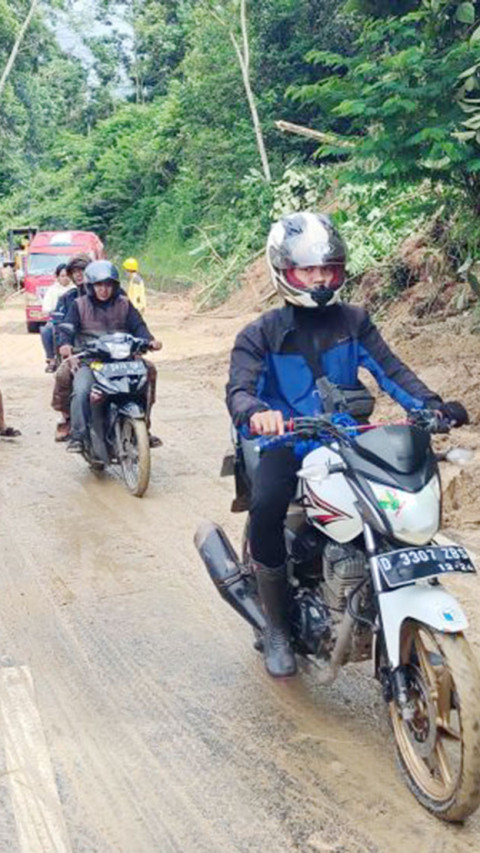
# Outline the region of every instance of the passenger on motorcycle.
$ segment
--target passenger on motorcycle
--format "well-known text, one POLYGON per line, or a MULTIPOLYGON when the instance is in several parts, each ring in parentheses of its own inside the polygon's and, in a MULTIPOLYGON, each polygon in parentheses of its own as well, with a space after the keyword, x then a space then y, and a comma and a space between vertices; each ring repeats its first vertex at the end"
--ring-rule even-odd
MULTIPOLYGON (((261 436, 284 434, 286 420, 292 417, 317 415, 329 410, 323 391, 325 387, 340 388, 344 400, 362 401, 361 416, 369 415, 364 408, 366 390, 358 380, 359 367, 367 368, 386 392, 407 411, 427 407, 437 409, 457 427, 469 421, 467 412, 460 403, 445 403, 394 355, 363 308, 339 302, 335 297, 345 278, 346 250, 343 240, 327 216, 311 212, 286 215, 272 226, 267 243, 267 259, 274 287, 287 304, 264 314, 241 331, 234 344, 227 388, 227 405, 235 426, 249 428, 250 432, 261 436)), ((295 495, 300 461, 289 447, 277 447, 259 456, 253 452, 255 442, 241 440, 244 461, 251 480, 249 550, 267 623, 264 639, 265 666, 271 676, 290 676, 296 672, 296 660, 289 641, 286 554, 283 527, 289 504, 295 495)))
POLYGON ((55 345, 55 337, 54 322, 51 316, 56 310, 58 300, 72 290, 75 290, 76 295, 79 293, 67 273, 66 264, 59 264, 55 271, 55 281, 46 291, 42 301, 42 309, 43 313, 49 316, 49 320, 41 329, 41 337, 46 357, 46 363, 45 372, 50 373, 55 372, 57 365, 55 354, 56 350, 55 345))
POLYGON ((77 297, 85 293, 84 282, 85 284, 85 269, 91 262, 91 258, 86 254, 79 254, 71 259, 66 267, 66 273, 75 286, 75 290, 71 289, 59 297, 55 309, 55 313, 57 316, 57 321, 60 322, 66 317, 71 304, 77 297))
MULTIPOLYGON (((70 434, 70 416, 69 407, 72 388, 72 374, 69 363, 65 362, 58 368, 56 373, 51 406, 62 416, 55 429, 55 441, 66 441, 70 434)), ((69 290, 58 299, 53 314, 54 325, 57 326, 65 320, 71 303, 77 298, 85 293, 84 286, 85 269, 92 260, 85 252, 73 257, 67 265, 66 270, 68 276, 75 286, 69 290)))
MULTIPOLYGON (((151 334, 139 313, 120 290, 119 274, 115 266, 105 259, 90 263, 85 270, 85 294, 72 302, 65 320, 59 331, 59 351, 63 359, 68 359, 74 371, 73 390, 71 402, 71 434, 68 450, 72 452, 81 452, 90 414, 90 393, 94 380, 93 373, 87 365, 82 365, 73 354, 73 346, 80 347, 89 340, 104 334, 116 332, 124 332, 145 340, 152 350, 160 350, 161 344, 151 334)), ((147 363, 149 375, 149 398, 147 408, 147 419, 154 400, 154 391, 156 379, 156 369, 153 364, 147 363)), ((151 447, 158 445, 161 441, 151 435, 150 440, 151 447)))

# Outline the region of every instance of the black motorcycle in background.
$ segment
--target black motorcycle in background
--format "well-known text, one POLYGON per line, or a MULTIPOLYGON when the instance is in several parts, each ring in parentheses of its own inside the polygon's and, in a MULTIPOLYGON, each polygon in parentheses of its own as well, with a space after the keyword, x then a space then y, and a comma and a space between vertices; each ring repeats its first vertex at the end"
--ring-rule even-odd
POLYGON ((90 392, 91 419, 83 449, 83 456, 92 469, 98 471, 109 465, 120 467, 123 480, 131 494, 138 497, 142 497, 148 486, 150 475, 150 451, 147 424, 147 405, 148 383, 147 368, 141 357, 149 348, 145 340, 119 332, 99 337, 86 345, 76 356, 92 370, 95 381, 90 392))

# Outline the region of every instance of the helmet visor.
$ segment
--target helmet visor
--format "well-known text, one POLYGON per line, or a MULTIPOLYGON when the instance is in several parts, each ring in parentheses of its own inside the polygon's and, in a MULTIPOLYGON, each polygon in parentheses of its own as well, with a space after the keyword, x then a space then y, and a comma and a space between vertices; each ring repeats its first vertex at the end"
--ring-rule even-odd
POLYGON ((297 289, 305 291, 309 291, 321 288, 334 291, 340 288, 344 282, 345 274, 345 268, 343 263, 337 264, 326 264, 303 268, 291 268, 285 270, 285 277, 288 283, 297 289), (318 270, 318 275, 313 274, 311 282, 307 283, 300 271, 302 270, 308 272, 318 270))

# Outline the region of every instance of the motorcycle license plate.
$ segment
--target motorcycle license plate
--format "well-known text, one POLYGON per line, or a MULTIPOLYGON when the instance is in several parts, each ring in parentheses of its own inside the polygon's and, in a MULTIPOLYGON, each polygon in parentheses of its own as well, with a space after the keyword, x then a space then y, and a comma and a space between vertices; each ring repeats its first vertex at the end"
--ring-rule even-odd
POLYGON ((108 362, 99 363, 94 361, 91 365, 92 369, 96 370, 102 373, 105 377, 110 378, 119 375, 123 376, 130 375, 140 375, 144 373, 146 369, 143 362, 139 360, 132 360, 130 361, 108 362))
POLYGON ((465 548, 458 546, 444 546, 431 545, 421 548, 406 548, 376 556, 376 563, 386 584, 391 588, 408 584, 415 581, 438 575, 456 573, 475 573, 476 570, 465 548))

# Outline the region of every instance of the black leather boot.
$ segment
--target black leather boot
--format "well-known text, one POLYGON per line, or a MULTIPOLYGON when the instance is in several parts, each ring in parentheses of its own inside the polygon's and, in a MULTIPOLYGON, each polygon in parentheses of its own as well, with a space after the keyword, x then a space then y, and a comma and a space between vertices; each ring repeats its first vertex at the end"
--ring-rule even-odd
POLYGON ((290 644, 290 633, 288 621, 288 584, 285 565, 273 569, 258 563, 254 564, 259 596, 264 610, 266 621, 266 627, 264 633, 264 650, 265 665, 269 674, 274 677, 285 677, 294 675, 296 671, 296 660, 290 644))

